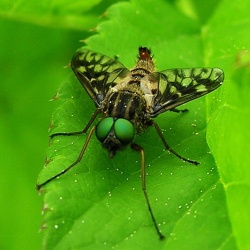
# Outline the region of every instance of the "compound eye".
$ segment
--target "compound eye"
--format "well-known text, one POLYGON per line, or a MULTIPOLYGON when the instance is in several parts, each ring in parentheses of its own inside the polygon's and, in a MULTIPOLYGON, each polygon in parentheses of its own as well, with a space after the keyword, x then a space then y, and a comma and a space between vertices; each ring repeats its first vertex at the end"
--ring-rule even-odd
POLYGON ((129 121, 125 119, 121 118, 120 118, 116 120, 114 124, 114 131, 117 138, 118 139, 124 144, 128 144, 129 143, 133 140, 135 133, 135 129, 133 124, 129 121))
POLYGON ((103 142, 106 138, 110 132, 112 127, 114 123, 114 121, 112 117, 107 117, 103 119, 97 124, 96 129, 96 136, 99 141, 103 142))

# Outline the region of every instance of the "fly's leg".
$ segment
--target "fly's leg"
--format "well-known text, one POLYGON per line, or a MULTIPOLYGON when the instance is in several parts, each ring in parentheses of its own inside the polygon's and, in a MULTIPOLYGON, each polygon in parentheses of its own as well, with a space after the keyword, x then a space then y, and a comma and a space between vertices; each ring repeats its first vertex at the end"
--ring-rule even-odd
POLYGON ((134 143, 132 143, 130 147, 140 153, 141 157, 141 170, 142 184, 142 188, 146 201, 153 223, 158 235, 161 240, 165 238, 165 236, 161 233, 157 224, 151 207, 148 196, 146 188, 146 181, 145 164, 145 156, 143 148, 138 145, 134 143))
POLYGON ((58 174, 50 178, 44 182, 40 184, 37 184, 37 189, 39 190, 45 185, 58 177, 64 174, 72 168, 81 161, 82 158, 86 150, 92 136, 95 130, 96 126, 93 126, 89 133, 87 138, 85 142, 77 159, 77 160, 65 169, 63 170, 58 174))
POLYGON ((153 121, 152 122, 152 123, 156 130, 164 145, 167 150, 172 153, 180 159, 186 162, 188 162, 192 164, 197 165, 199 164, 199 162, 185 158, 186 157, 183 157, 173 150, 167 143, 158 125, 158 124, 153 121))
MULTIPOLYGON (((37 188, 38 190, 42 188, 41 187, 45 185, 51 181, 62 175, 68 171, 72 168, 78 163, 80 162, 82 158, 90 140, 96 127, 94 126, 93 126, 86 140, 78 157, 77 160, 65 169, 63 170, 58 174, 50 178, 44 182, 40 184, 37 184, 37 188)), ((82 131, 72 132, 63 132, 55 133, 50 135, 50 139, 52 139, 57 136, 67 136, 80 135, 86 133, 89 128, 95 119, 97 115, 99 112, 98 108, 94 113, 89 121, 85 127, 82 131)))
POLYGON ((95 119, 99 112, 98 108, 94 113, 89 121, 82 131, 70 132, 63 132, 55 133, 50 135, 50 139, 54 138, 56 136, 67 136, 80 135, 86 133, 89 128, 95 119))

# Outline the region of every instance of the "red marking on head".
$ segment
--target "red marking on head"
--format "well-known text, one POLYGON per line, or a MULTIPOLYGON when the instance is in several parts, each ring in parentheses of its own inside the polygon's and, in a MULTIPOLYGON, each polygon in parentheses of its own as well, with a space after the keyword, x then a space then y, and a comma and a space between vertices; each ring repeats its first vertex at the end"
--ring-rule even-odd
POLYGON ((142 60, 150 60, 152 59, 151 55, 151 51, 146 47, 139 47, 139 59, 142 60))

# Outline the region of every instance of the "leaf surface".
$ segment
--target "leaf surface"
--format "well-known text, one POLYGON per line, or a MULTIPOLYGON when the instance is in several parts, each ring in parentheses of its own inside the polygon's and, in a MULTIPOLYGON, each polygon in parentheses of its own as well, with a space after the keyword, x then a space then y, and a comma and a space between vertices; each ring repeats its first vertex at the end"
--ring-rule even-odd
MULTIPOLYGON (((219 177, 214 159, 206 143, 206 120, 209 119, 208 141, 217 162, 218 153, 222 146, 215 132, 222 128, 221 124, 214 122, 217 118, 216 113, 224 104, 224 86, 210 95, 184 105, 191 111, 185 114, 165 113, 155 119, 163 131, 165 137, 172 148, 182 155, 202 163, 197 167, 181 161, 174 156, 163 150, 163 145, 152 127, 134 140, 145 149, 147 174, 147 188, 152 208, 161 231, 167 238, 163 241, 159 241, 152 223, 141 188, 140 156, 128 147, 118 153, 114 159, 109 159, 108 154, 94 136, 91 140, 81 162, 66 174, 46 185, 46 193, 44 198, 46 211, 44 215, 46 230, 44 243, 47 249, 91 249, 95 248, 110 249, 111 247, 121 249, 182 249, 184 243, 186 249, 237 249, 228 214, 224 181, 219 177)), ((151 47, 158 70, 179 67, 220 67, 224 69, 226 59, 223 44, 218 42, 221 37, 212 28, 220 26, 219 15, 215 9, 212 16, 206 18, 211 22, 202 30, 199 22, 190 18, 172 3, 165 1, 158 1, 154 4, 150 1, 134 0, 113 5, 109 10, 107 15, 109 19, 98 26, 99 34, 86 39, 88 48, 112 57, 119 56, 119 60, 128 67, 133 67, 139 45, 151 47)), ((95 109, 93 103, 73 76, 62 87, 57 96, 61 102, 53 116, 51 133, 79 131, 86 125, 95 109)), ((47 152, 49 164, 41 172, 38 181, 40 183, 58 173, 75 161, 83 145, 87 135, 71 137, 55 137, 47 152)))

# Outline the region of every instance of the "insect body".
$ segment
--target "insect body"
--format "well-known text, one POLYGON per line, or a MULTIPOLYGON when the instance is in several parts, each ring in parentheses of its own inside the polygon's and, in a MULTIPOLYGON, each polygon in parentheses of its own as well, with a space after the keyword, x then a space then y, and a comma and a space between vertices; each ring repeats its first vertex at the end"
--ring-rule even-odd
POLYGON ((149 126, 154 126, 162 141, 166 149, 178 157, 183 160, 197 165, 198 162, 190 160, 181 156, 170 147, 163 136, 159 126, 151 119, 166 111, 182 112, 187 110, 177 110, 176 107, 187 102, 206 94, 212 91, 221 85, 224 79, 223 71, 217 68, 171 69, 156 73, 150 50, 144 47, 140 47, 138 60, 136 66, 130 70, 125 67, 117 60, 86 49, 81 49, 76 52, 71 61, 71 65, 74 72, 80 82, 94 102, 97 108, 95 112, 86 126, 82 131, 65 133, 57 133, 50 136, 52 138, 56 136, 68 136, 86 133, 98 114, 101 114, 102 118, 99 123, 91 128, 85 143, 76 161, 60 173, 54 176, 43 183, 36 185, 39 189, 46 184, 69 170, 79 162, 81 161, 90 140, 94 132, 95 132, 98 139, 109 152, 111 158, 114 156, 116 151, 129 144, 131 148, 139 152, 141 156, 142 187, 150 214, 155 227, 160 239, 164 238, 159 229, 152 211, 149 201, 146 189, 145 168, 145 160, 143 148, 133 142, 135 134, 143 131, 149 126))

